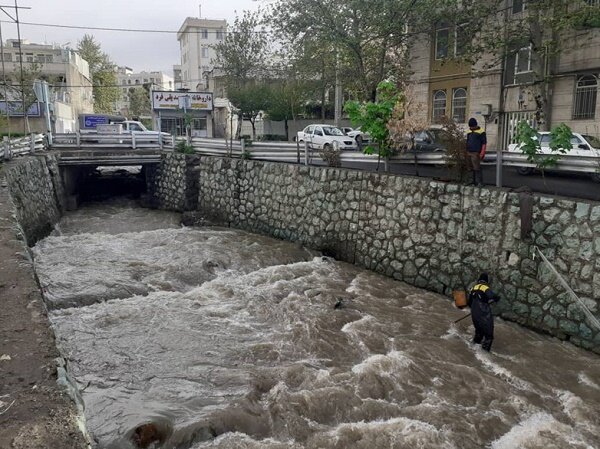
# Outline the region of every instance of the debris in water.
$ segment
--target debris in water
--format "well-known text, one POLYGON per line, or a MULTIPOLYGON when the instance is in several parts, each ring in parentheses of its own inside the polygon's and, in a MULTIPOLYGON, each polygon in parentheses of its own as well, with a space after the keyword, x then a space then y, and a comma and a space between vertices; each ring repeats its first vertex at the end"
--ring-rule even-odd
POLYGON ((145 449, 149 448, 151 444, 156 443, 164 444, 164 437, 159 430, 156 424, 152 423, 147 423, 136 428, 132 436, 132 441, 138 448, 145 449))

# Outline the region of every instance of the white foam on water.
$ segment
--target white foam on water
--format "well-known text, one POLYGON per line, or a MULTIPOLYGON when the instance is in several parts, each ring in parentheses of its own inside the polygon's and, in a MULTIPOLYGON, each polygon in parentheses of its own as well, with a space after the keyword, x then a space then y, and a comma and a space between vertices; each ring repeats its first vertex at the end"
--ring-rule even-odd
POLYGON ((231 432, 219 436, 215 439, 211 441, 193 445, 190 449, 218 448, 237 449, 302 449, 304 446, 297 443, 292 440, 288 441, 278 441, 272 438, 260 440, 255 439, 246 434, 238 432, 231 432))
POLYGON ((569 427, 561 423, 548 413, 544 412, 538 412, 528 417, 513 427, 508 432, 498 439, 492 442, 491 449, 519 449, 545 447, 544 442, 550 439, 554 440, 560 436, 564 437, 572 432, 569 427))
POLYGON ((371 356, 362 362, 352 367, 352 371, 356 374, 364 374, 370 372, 374 372, 378 374, 394 374, 412 365, 413 361, 403 353, 398 351, 393 351, 385 355, 380 354, 371 356))
POLYGON ((441 338, 445 340, 450 340, 455 338, 464 339, 464 335, 463 334, 455 323, 451 323, 449 328, 448 329, 445 334, 440 337, 441 338))
POLYGON ((585 373, 579 373, 578 375, 578 379, 579 383, 580 383, 593 388, 597 390, 600 390, 600 386, 589 378, 585 373))
POLYGON ((510 371, 492 360, 493 354, 485 352, 477 345, 474 350, 476 359, 480 361, 484 367, 495 375, 500 377, 507 381, 511 385, 521 390, 536 391, 536 389, 528 382, 516 376, 510 371))
POLYGON ((390 447, 409 447, 413 449, 430 449, 434 447, 438 449, 456 449, 455 445, 447 440, 444 430, 426 422, 404 417, 398 417, 387 420, 376 420, 368 422, 363 421, 354 423, 342 423, 328 433, 334 439, 332 447, 338 447, 339 442, 345 442, 345 434, 352 433, 362 434, 361 443, 361 447, 379 448, 384 446, 367 445, 369 441, 373 444, 387 442, 390 447))

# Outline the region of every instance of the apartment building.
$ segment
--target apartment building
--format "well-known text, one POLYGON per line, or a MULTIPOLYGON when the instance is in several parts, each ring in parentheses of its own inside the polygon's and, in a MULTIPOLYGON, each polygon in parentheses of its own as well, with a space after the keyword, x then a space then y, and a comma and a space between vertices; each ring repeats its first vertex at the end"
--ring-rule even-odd
MULTIPOLYGON (((491 54, 481 55, 474 63, 466 62, 462 55, 465 37, 460 25, 441 23, 429 33, 417 36, 410 48, 411 79, 418 102, 427 106, 420 111, 432 127, 439 126, 442 117, 447 117, 464 126, 470 117, 475 117, 486 130, 490 149, 504 148, 514 141, 517 123, 524 120, 537 127, 552 127, 564 122, 576 132, 600 136, 600 105, 597 100, 600 80, 600 29, 582 27, 559 34, 561 51, 549 57, 543 57, 535 51, 533 42, 524 42, 508 51, 506 57, 499 58, 491 54)), ((508 0, 493 19, 508 26, 527 14, 527 0, 508 0)), ((598 0, 579 0, 570 7, 600 7, 598 0)))
POLYGON ((206 89, 204 72, 210 72, 214 67, 213 61, 216 59, 216 53, 213 47, 224 39, 227 28, 227 24, 226 20, 213 20, 187 17, 185 20, 178 33, 177 38, 180 44, 181 58, 180 70, 181 76, 181 87, 187 89, 200 91, 206 89))
POLYGON ((134 72, 132 68, 123 66, 117 68, 117 80, 121 93, 120 99, 115 106, 115 112, 127 117, 131 116, 130 103, 130 94, 133 89, 145 89, 148 94, 149 99, 151 90, 174 90, 175 84, 174 78, 160 71, 150 71, 134 72))
MULTIPOLYGON (((7 79, 7 89, 1 95, 4 100, 0 102, 0 108, 5 114, 9 110, 11 130, 23 131, 23 112, 20 106, 21 92, 19 77, 22 62, 24 71, 36 73, 39 77, 48 81, 50 85, 50 106, 52 127, 54 132, 69 132, 77 129, 78 114, 93 112, 93 102, 92 85, 88 64, 75 50, 44 44, 32 43, 26 40, 9 39, 4 43, 0 57, 3 61, 3 66, 7 79)), ((36 102, 27 111, 28 121, 32 131, 37 132, 45 132, 47 127, 44 115, 44 107, 36 102)), ((26 92, 26 97, 32 97, 31 86, 25 86, 26 92)))

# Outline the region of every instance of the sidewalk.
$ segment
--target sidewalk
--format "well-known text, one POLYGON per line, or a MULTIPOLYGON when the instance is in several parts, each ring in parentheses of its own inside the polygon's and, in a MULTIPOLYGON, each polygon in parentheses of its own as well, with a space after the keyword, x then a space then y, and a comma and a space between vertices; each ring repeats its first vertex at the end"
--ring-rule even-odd
POLYGON ((86 447, 86 443, 75 422, 76 408, 66 394, 62 393, 57 384, 54 359, 59 356, 31 264, 25 256, 25 249, 22 242, 16 240, 13 220, 1 166, 0 167, 0 449, 82 449, 86 447))

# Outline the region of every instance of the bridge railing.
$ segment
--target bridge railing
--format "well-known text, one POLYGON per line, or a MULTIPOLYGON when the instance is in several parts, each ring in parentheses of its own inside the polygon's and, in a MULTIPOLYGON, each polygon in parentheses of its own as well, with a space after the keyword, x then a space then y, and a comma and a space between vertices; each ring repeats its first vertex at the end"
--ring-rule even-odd
POLYGON ((36 152, 45 150, 46 144, 44 136, 45 135, 33 133, 28 136, 10 139, 6 135, 0 143, 0 159, 9 160, 14 157, 29 154, 33 154, 36 152))
POLYGON ((53 140, 52 149, 154 149, 169 150, 174 148, 174 140, 173 136, 166 134, 152 134, 150 135, 141 133, 111 134, 83 133, 78 132, 74 133, 53 134, 53 140))

